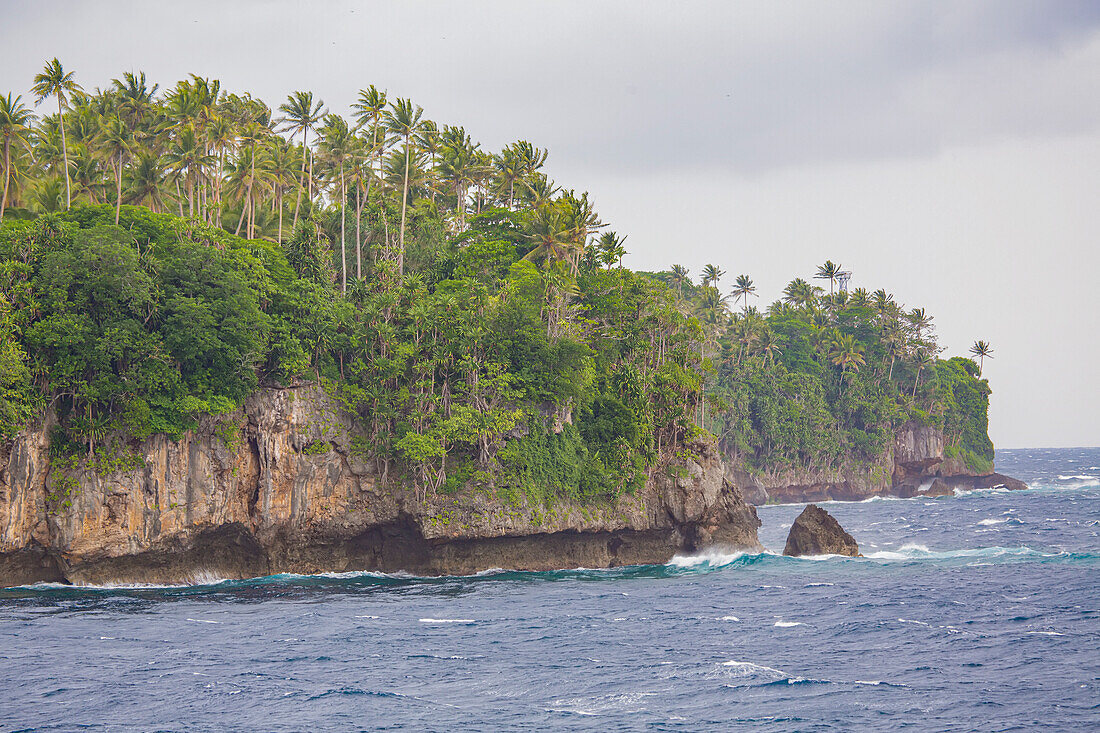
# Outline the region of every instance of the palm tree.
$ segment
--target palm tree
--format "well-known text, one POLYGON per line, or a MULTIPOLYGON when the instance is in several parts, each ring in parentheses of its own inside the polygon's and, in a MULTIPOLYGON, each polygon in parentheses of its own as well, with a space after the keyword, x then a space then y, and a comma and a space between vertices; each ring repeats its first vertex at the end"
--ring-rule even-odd
POLYGON ((977 340, 970 349, 970 353, 979 358, 979 370, 978 377, 981 377, 984 364, 984 357, 993 358, 992 354, 993 352, 990 343, 982 340, 977 340))
POLYGON ((116 211, 115 224, 118 224, 120 214, 122 183, 122 177, 125 160, 133 151, 134 143, 132 132, 124 121, 120 117, 116 116, 104 120, 100 135, 101 150, 114 170, 116 178, 116 211))
POLYGON ((570 256, 572 243, 568 226, 559 207, 555 205, 548 205, 538 210, 531 224, 529 237, 535 246, 523 259, 535 261, 546 259, 556 262, 566 261, 570 256))
POLYGON ((670 269, 671 277, 671 281, 676 285, 678 298, 682 298, 682 287, 685 282, 690 283, 689 274, 689 270, 684 266, 677 264, 673 264, 670 269))
POLYGON ((914 330, 916 336, 916 340, 920 341, 924 329, 931 328, 933 317, 926 314, 924 308, 913 308, 906 317, 914 330))
POLYGON ((0 137, 3 141, 4 182, 2 199, 0 197, 0 222, 3 221, 4 212, 7 206, 8 196, 12 174, 12 143, 29 150, 30 146, 28 135, 33 116, 29 109, 21 103, 21 95, 13 97, 10 91, 6 97, 0 97, 0 137))
POLYGON ((476 180, 477 154, 479 145, 473 143, 464 128, 445 126, 442 133, 439 160, 436 171, 441 180, 455 197, 455 208, 458 232, 465 231, 466 203, 467 193, 476 180))
POLYGON ((131 172, 129 179, 129 186, 126 197, 127 203, 147 206, 152 212, 157 213, 164 205, 162 187, 164 176, 164 169, 159 158, 151 153, 144 151, 138 154, 136 163, 131 172))
MULTIPOLYGON (((369 153, 374 156, 375 170, 381 176, 381 164, 385 138, 381 124, 387 103, 387 95, 385 91, 380 91, 372 84, 367 90, 360 90, 358 101, 351 106, 356 113, 356 119, 360 127, 369 128, 371 132, 371 143, 369 153)), ((369 200, 371 177, 367 177, 367 186, 366 195, 369 200)))
POLYGON ((621 261, 626 252, 622 244, 627 237, 625 236, 620 238, 614 231, 607 231, 602 234, 597 242, 597 247, 599 260, 609 271, 613 264, 617 261, 621 267, 621 261))
POLYGON ((817 274, 813 277, 816 279, 827 279, 830 283, 830 296, 834 291, 834 284, 841 270, 841 266, 827 259, 825 263, 817 268, 817 274))
POLYGON ((302 132, 303 157, 292 227, 296 227, 298 220, 302 189, 305 185, 306 162, 309 158, 309 169, 310 181, 309 196, 312 200, 312 157, 309 153, 308 134, 324 117, 323 101, 319 100, 314 104, 312 92, 297 91, 288 96, 288 101, 280 105, 279 110, 285 114, 282 120, 285 124, 285 129, 290 132, 292 141, 295 134, 302 132))
POLYGON ((404 142, 405 168, 403 182, 401 217, 401 226, 399 235, 398 276, 403 278, 404 268, 405 240, 409 181, 409 166, 413 140, 422 128, 422 108, 413 104, 411 100, 398 98, 384 113, 386 128, 404 142))
POLYGON ((704 286, 711 285, 717 286, 718 282, 725 273, 717 265, 711 264, 704 265, 702 276, 703 275, 702 283, 704 286))
POLYGON ((148 85, 145 72, 125 72, 122 79, 112 79, 113 91, 118 101, 118 108, 121 113, 132 129, 137 129, 154 111, 154 98, 159 88, 159 84, 148 85))
POLYGON ((340 115, 330 114, 325 119, 325 124, 321 131, 321 139, 320 148, 327 164, 338 168, 340 192, 339 202, 341 215, 341 270, 342 292, 346 293, 347 285, 346 241, 346 212, 347 190, 345 172, 345 166, 354 151, 354 134, 340 115))
POLYGON ((917 366, 917 372, 913 390, 912 397, 914 398, 919 387, 921 374, 922 370, 934 363, 934 357, 926 348, 919 348, 915 354, 914 362, 917 366))
POLYGON ((297 149, 278 136, 274 136, 268 147, 267 155, 270 166, 271 179, 270 181, 275 207, 278 213, 277 243, 282 244, 283 240, 283 218, 284 210, 283 199, 285 194, 295 182, 295 174, 298 163, 297 149))
POLYGON ((863 345, 850 334, 835 334, 829 346, 828 357, 832 363, 841 368, 842 376, 842 381, 845 374, 849 371, 858 371, 861 366, 865 365, 863 354, 863 345))
POLYGON ((770 328, 764 328, 760 334, 756 346, 757 353, 761 354, 764 358, 765 367, 770 362, 774 364, 776 357, 781 351, 781 342, 770 328))
POLYGON ((66 198, 66 211, 71 207, 71 188, 68 161, 67 145, 65 133, 64 110, 68 105, 67 96, 82 92, 82 88, 74 81, 74 72, 65 72, 59 61, 56 57, 44 66, 43 71, 35 76, 33 90, 36 96, 36 106, 48 97, 53 96, 57 98, 59 124, 61 131, 62 150, 65 174, 66 198))
POLYGON ((820 289, 813 286, 802 278, 796 278, 789 283, 784 290, 784 302, 797 307, 811 306, 814 302, 820 289))
POLYGON ((756 289, 748 275, 743 274, 736 277, 735 286, 731 294, 732 294, 735 300, 739 298, 743 299, 743 308, 747 308, 747 298, 751 295, 756 296, 756 289))

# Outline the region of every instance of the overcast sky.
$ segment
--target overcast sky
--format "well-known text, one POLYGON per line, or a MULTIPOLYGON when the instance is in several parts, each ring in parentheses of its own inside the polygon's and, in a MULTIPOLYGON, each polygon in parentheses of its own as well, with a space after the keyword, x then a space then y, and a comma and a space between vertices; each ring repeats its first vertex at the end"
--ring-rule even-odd
POLYGON ((906 304, 931 311, 947 355, 964 354, 976 338, 993 342, 994 356, 984 367, 993 389, 990 434, 998 447, 1100 445, 1100 290, 1100 2, 884 2, 638 2, 302 2, 67 2, 0 0, 0 92, 28 93, 33 74, 55 54, 87 89, 107 85, 124 71, 143 70, 164 88, 190 73, 221 79, 229 90, 250 91, 274 107, 295 89, 312 89, 334 111, 345 113, 360 88, 372 83, 418 102, 439 123, 461 124, 489 150, 521 138, 550 149, 547 171, 561 185, 591 192, 603 219, 627 239, 628 266, 657 270, 679 261, 695 273, 712 261, 734 276, 745 272, 755 279, 766 305, 793 276, 809 277, 827 257, 854 271, 852 287, 885 288, 906 304))

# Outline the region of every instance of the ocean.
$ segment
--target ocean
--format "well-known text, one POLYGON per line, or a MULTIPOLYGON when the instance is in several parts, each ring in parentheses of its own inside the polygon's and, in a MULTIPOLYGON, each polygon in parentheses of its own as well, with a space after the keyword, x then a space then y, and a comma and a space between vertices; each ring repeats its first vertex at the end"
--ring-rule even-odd
POLYGON ((272 577, 180 587, 72 587, 40 585, 0 590, 0 731, 160 731, 549 730, 704 731, 749 728, 765 731, 981 731, 1100 730, 1100 448, 997 451, 997 470, 1030 483, 1027 492, 975 491, 944 499, 893 499, 823 504, 858 541, 865 558, 790 559, 778 555, 801 505, 760 507, 760 537, 768 552, 678 557, 666 565, 537 573, 492 571, 469 577, 426 578, 370 573, 272 577))

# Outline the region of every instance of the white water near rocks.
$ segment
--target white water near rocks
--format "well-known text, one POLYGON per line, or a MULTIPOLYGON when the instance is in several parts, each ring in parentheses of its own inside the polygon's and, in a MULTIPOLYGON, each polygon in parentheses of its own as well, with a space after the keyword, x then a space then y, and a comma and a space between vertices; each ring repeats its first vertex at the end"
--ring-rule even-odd
POLYGON ((528 573, 497 570, 466 577, 431 578, 379 573, 293 575, 182 586, 82 587, 44 585, 0 591, 0 730, 292 731, 379 728, 422 730, 896 730, 902 721, 920 730, 1095 730, 1100 674, 1100 537, 1100 482, 1080 484, 1100 462, 1100 450, 999 453, 998 469, 1032 484, 1029 491, 982 490, 951 497, 829 504, 829 510, 857 540, 866 557, 787 558, 777 553, 800 506, 761 507, 763 553, 711 552, 676 558, 666 565, 528 573))

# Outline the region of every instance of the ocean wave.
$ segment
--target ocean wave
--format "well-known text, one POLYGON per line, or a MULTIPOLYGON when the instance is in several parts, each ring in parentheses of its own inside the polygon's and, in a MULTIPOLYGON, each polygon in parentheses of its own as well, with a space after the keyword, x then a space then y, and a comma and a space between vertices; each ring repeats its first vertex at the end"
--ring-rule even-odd
MULTIPOLYGON (((584 568, 543 571, 494 570, 466 576, 419 576, 407 573, 386 573, 375 571, 334 572, 308 575, 286 573, 247 579, 220 579, 190 584, 131 584, 71 585, 60 583, 39 583, 4 589, 3 593, 59 594, 104 593, 187 595, 206 592, 228 593, 247 588, 292 586, 323 589, 398 588, 413 586, 432 586, 451 587, 457 582, 467 583, 592 581, 599 582, 647 578, 652 579, 718 572, 788 567, 804 567, 810 563, 824 567, 840 564, 944 563, 982 561, 996 563, 1016 562, 1095 563, 1100 559, 1099 552, 1048 552, 1025 546, 1011 547, 998 546, 974 548, 935 550, 923 544, 909 543, 895 549, 867 552, 864 557, 829 555, 790 557, 768 550, 753 552, 713 550, 691 555, 677 555, 664 565, 637 565, 612 568, 584 568)), ((1008 523, 1020 521, 1009 517, 1008 523)), ((774 590, 784 590, 777 583, 774 590)))

